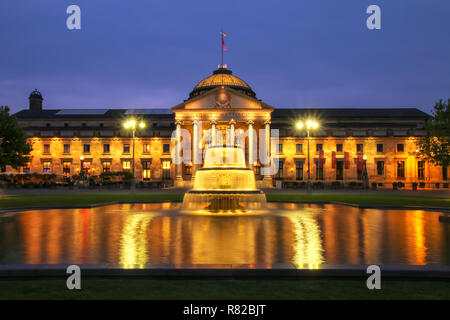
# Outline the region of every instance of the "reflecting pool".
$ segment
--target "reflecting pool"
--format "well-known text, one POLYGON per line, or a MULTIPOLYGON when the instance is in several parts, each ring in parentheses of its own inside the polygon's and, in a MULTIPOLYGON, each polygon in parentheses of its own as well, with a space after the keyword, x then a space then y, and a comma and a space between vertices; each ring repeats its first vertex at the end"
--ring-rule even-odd
POLYGON ((60 209, 27 211, 0 215, 0 264, 119 264, 125 266, 155 264, 249 264, 254 265, 295 264, 299 267, 315 267, 321 264, 357 264, 450 265, 450 224, 439 223, 438 218, 442 213, 417 210, 386 210, 362 209, 337 205, 316 205, 285 203, 280 204, 270 203, 270 214, 252 215, 211 216, 183 214, 179 211, 180 203, 156 203, 152 204, 121 204, 89 209, 60 209))

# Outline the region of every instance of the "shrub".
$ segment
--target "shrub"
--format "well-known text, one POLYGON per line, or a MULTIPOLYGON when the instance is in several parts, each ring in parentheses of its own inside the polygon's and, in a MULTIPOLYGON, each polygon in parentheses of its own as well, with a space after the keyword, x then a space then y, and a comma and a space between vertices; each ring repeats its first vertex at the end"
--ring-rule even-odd
POLYGON ((352 189, 356 189, 357 185, 358 185, 357 182, 351 181, 353 182, 351 182, 347 185, 352 189))
POLYGON ((100 180, 103 182, 107 181, 120 182, 131 182, 132 178, 132 173, 129 171, 121 171, 119 172, 104 172, 100 174, 100 180))
POLYGON ((331 187, 334 189, 340 189, 342 187, 341 182, 337 181, 333 181, 331 184, 331 187))

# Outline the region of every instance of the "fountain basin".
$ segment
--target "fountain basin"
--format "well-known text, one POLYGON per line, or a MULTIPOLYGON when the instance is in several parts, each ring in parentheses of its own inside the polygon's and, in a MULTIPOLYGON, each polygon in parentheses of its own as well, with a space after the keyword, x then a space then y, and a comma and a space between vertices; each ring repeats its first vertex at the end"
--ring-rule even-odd
POLYGON ((193 189, 186 192, 183 201, 183 209, 206 211, 214 213, 221 212, 235 212, 243 213, 249 210, 261 209, 266 204, 266 198, 264 193, 256 187, 256 183, 254 173, 252 169, 245 166, 244 155, 243 149, 239 147, 226 145, 224 146, 214 146, 210 147, 206 150, 204 167, 197 170, 195 177, 193 189))
POLYGON ((255 210, 263 208, 266 201, 265 193, 260 190, 242 191, 244 190, 190 190, 185 194, 183 202, 183 209, 200 210, 206 210, 212 212, 216 212, 237 211, 244 212, 248 210, 255 210))

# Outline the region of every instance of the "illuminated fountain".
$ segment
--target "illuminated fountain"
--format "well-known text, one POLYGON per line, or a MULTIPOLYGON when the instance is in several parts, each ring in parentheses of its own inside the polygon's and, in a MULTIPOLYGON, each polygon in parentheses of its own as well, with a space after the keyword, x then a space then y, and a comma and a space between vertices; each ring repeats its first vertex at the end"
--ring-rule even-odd
POLYGON ((211 212, 245 212, 250 209, 261 209, 267 201, 265 195, 261 190, 257 189, 253 170, 246 167, 244 153, 242 148, 238 146, 227 146, 211 146, 207 148, 205 155, 204 167, 197 170, 194 183, 193 189, 186 192, 183 202, 183 207, 186 209, 205 210, 211 212))

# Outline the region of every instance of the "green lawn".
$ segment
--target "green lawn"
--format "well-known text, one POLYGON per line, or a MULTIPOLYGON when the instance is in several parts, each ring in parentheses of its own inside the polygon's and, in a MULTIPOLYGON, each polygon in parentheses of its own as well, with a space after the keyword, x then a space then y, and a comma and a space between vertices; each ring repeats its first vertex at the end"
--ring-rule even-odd
POLYGON ((240 281, 226 280, 220 281, 190 280, 83 280, 81 290, 67 290, 64 280, 8 281, 0 282, 0 299, 206 299, 210 300, 223 299, 450 299, 450 282, 424 282, 388 281, 382 282, 382 290, 368 290, 364 281, 313 280, 295 281, 240 281))
POLYGON ((34 207, 47 207, 70 206, 79 206, 102 203, 115 201, 134 202, 157 201, 177 201, 182 200, 183 196, 182 194, 172 194, 168 193, 164 194, 155 194, 151 193, 143 194, 129 194, 125 193, 117 194, 95 194, 95 190, 92 194, 72 194, 68 191, 69 194, 57 195, 31 195, 9 196, 5 196, 0 199, 0 208, 11 208, 34 207))
MULTIPOLYGON (((35 195, 3 196, 0 200, 0 208, 14 208, 37 207, 80 206, 115 201, 133 202, 154 201, 171 201, 182 200, 183 194, 165 193, 127 194, 123 193, 113 194, 95 194, 95 190, 92 194, 72 194, 68 191, 69 194, 57 195, 35 195)), ((355 204, 366 205, 414 206, 433 207, 450 208, 450 198, 422 196, 418 195, 396 195, 374 194, 319 194, 267 194, 267 200, 292 201, 317 202, 336 201, 355 204)))

